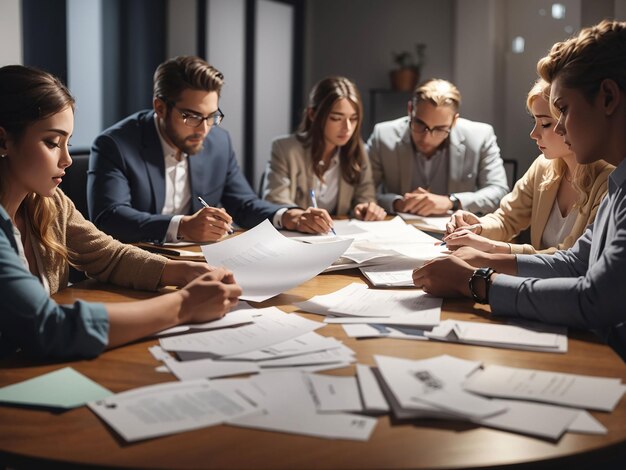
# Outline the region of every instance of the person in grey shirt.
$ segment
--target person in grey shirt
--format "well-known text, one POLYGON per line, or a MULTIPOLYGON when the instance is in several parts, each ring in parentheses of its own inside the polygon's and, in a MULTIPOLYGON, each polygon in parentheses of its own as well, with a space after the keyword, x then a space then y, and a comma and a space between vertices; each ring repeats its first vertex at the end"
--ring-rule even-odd
POLYGON ((550 53, 539 61, 537 68, 542 78, 551 83, 551 102, 560 115, 555 129, 576 154, 578 163, 591 163, 601 158, 617 167, 609 177, 608 192, 598 211, 595 221, 571 249, 551 255, 484 255, 470 249, 462 249, 451 256, 434 261, 413 272, 413 284, 436 296, 471 296, 478 302, 490 304, 492 313, 593 330, 626 361, 626 223, 626 99, 626 22, 604 20, 596 26, 582 29, 578 36, 554 45, 550 53))
POLYGON ((450 82, 440 79, 430 79, 418 85, 408 105, 408 116, 376 125, 367 143, 367 148, 372 168, 374 183, 377 187, 379 204, 389 213, 407 212, 425 216, 446 214, 450 210, 463 209, 474 213, 485 214, 496 210, 503 196, 509 192, 506 176, 493 128, 487 124, 472 121, 458 117, 461 100, 460 91, 450 82))

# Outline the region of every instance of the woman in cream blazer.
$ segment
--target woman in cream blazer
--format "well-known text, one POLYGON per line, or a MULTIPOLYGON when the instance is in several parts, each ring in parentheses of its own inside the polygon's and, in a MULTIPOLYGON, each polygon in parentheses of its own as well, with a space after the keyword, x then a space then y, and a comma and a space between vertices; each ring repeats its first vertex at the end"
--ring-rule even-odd
POLYGON ((348 79, 341 77, 329 77, 317 83, 311 92, 308 107, 304 112, 303 119, 296 134, 278 138, 273 142, 271 156, 263 190, 263 197, 272 203, 298 206, 314 212, 330 221, 330 215, 346 216, 352 213, 355 217, 364 220, 382 220, 387 213, 376 204, 376 195, 369 161, 360 136, 360 129, 363 115, 361 100, 355 85, 348 79))
POLYGON ((599 206, 607 191, 607 179, 614 167, 602 160, 588 165, 577 165, 575 156, 560 136, 553 131, 557 120, 551 115, 549 104, 546 98, 549 88, 546 82, 539 80, 529 93, 526 105, 536 120, 531 135, 543 153, 533 163, 527 172, 516 184, 512 192, 503 198, 499 208, 495 212, 479 218, 469 212, 459 211, 453 215, 448 225, 449 234, 443 239, 452 250, 466 245, 487 253, 507 253, 520 254, 549 253, 570 248, 594 219, 599 206), (530 226, 531 245, 510 243, 520 232, 530 226), (545 239, 551 239, 554 243, 546 243, 545 239))

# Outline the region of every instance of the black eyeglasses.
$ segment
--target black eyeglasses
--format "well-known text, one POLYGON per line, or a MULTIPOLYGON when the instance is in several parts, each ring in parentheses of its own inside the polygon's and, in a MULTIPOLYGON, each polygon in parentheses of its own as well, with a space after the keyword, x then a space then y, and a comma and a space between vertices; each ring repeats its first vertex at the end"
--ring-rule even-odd
POLYGON ((174 106, 172 107, 177 110, 181 116, 184 124, 188 127, 195 128, 199 127, 205 120, 209 127, 215 126, 219 126, 225 116, 222 111, 218 108, 219 109, 207 117, 191 113, 181 110, 178 107, 174 106))
POLYGON ((205 120, 207 123, 208 127, 219 126, 225 116, 219 107, 217 111, 207 116, 202 116, 188 111, 182 110, 175 105, 175 103, 163 98, 159 98, 162 100, 169 106, 175 109, 181 115, 183 122, 187 127, 194 128, 200 127, 205 120))
POLYGON ((433 137, 440 138, 444 138, 448 136, 451 131, 451 127, 441 126, 436 126, 431 128, 418 118, 413 117, 411 121, 412 127, 412 131, 418 134, 432 133, 433 137))

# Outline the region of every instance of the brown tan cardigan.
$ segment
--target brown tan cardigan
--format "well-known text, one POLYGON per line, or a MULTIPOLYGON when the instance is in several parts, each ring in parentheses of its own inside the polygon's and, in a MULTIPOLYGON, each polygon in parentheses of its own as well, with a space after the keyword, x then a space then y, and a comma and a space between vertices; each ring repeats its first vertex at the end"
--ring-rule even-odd
MULTIPOLYGON (((66 195, 59 188, 53 198, 57 212, 57 217, 51 228, 56 240, 68 248, 70 262, 74 267, 101 282, 106 282, 133 289, 155 290, 158 286, 167 258, 152 254, 133 246, 121 243, 97 229, 93 224, 85 219, 66 195)), ((43 275, 48 281, 52 294, 68 286, 69 266, 67 262, 55 263, 51 255, 40 243, 33 241, 34 249, 38 250, 44 269, 43 275)))

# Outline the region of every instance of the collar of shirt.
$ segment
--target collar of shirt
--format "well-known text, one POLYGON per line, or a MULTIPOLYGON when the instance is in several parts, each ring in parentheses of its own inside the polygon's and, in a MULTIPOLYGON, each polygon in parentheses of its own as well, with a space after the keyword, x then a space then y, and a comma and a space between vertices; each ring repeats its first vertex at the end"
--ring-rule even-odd
POLYGON ((609 192, 614 192, 618 188, 624 185, 626 178, 626 159, 624 159, 615 169, 609 176, 609 192))
POLYGON ((154 119, 155 127, 157 131, 161 145, 164 157, 170 157, 178 161, 179 161, 176 157, 179 153, 181 157, 180 162, 184 159, 188 157, 188 155, 175 148, 168 144, 163 135, 160 128, 159 121, 157 114, 155 112, 154 119))

